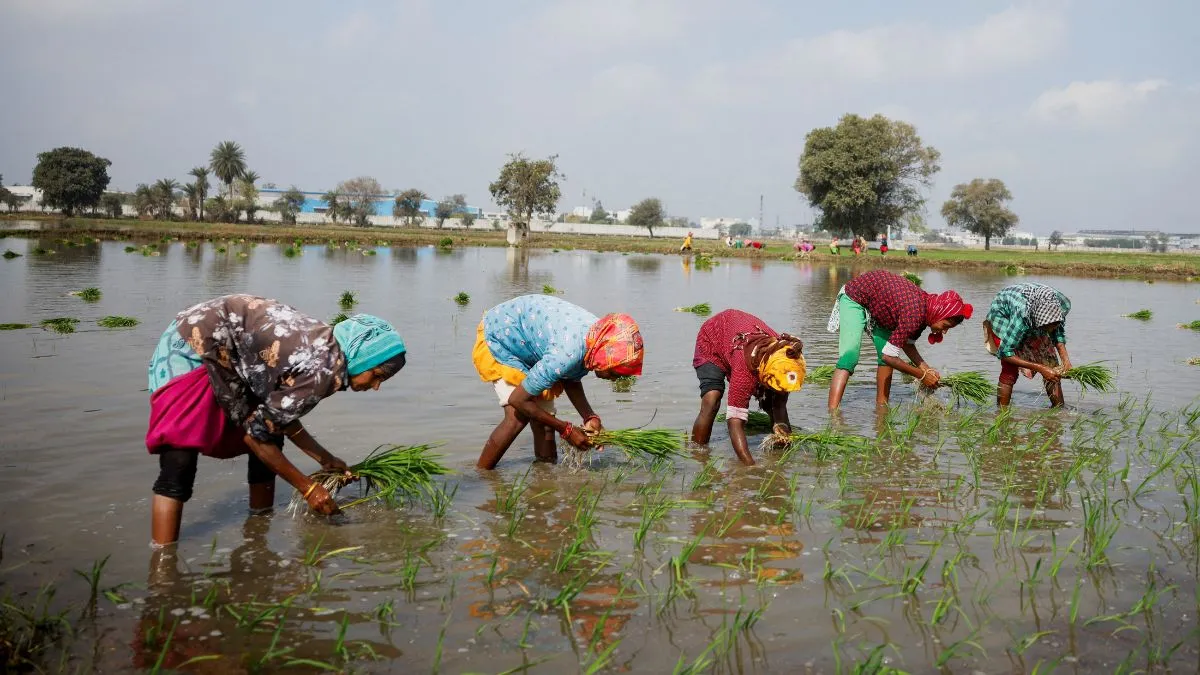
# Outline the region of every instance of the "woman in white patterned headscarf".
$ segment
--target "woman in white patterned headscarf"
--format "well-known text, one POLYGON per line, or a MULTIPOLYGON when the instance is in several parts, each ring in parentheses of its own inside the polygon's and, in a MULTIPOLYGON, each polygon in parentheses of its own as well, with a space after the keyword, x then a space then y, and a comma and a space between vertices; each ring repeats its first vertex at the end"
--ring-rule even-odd
POLYGON ((1001 361, 997 401, 1000 406, 1008 406, 1019 370, 1031 379, 1035 373, 1042 376, 1045 390, 1053 406, 1063 406, 1063 396, 1060 378, 1063 372, 1072 366, 1066 346, 1065 321, 1071 307, 1070 300, 1058 290, 1046 285, 1034 282, 1027 282, 1003 288, 994 298, 983 324, 986 348, 1001 361))

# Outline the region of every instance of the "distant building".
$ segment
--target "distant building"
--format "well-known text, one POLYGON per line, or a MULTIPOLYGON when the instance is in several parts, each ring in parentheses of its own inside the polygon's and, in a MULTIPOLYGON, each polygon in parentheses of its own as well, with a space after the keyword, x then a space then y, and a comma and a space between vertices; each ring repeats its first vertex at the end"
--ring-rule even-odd
MULTIPOLYGON (((322 198, 325 193, 300 191, 305 197, 300 213, 306 213, 325 214, 328 209, 322 198)), ((373 215, 391 217, 396 197, 389 195, 379 195, 373 200, 374 204, 373 215)), ((259 207, 266 207, 272 204, 287 190, 259 188, 259 207)), ((426 217, 434 218, 438 201, 426 199, 421 202, 419 210, 426 217)), ((479 207, 467 206, 466 211, 477 217, 483 214, 479 207)))

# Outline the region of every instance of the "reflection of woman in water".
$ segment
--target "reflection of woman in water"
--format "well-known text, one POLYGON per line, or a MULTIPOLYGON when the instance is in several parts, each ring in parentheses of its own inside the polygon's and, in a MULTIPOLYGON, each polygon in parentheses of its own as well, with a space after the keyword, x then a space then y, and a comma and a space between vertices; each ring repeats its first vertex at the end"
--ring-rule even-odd
POLYGON ((357 315, 332 327, 275 300, 247 295, 228 295, 199 304, 181 312, 162 335, 149 367, 150 418, 145 447, 158 457, 160 468, 152 503, 152 540, 158 546, 177 541, 184 504, 191 498, 200 454, 220 459, 249 455, 248 479, 251 509, 269 508, 274 502, 275 475, 279 475, 301 493, 313 510, 327 515, 338 510, 334 500, 320 484, 310 479, 281 453, 285 436, 327 470, 346 470, 348 466, 309 435, 299 420, 325 398, 347 388, 357 391, 376 389, 404 366, 406 349, 400 337, 390 324, 370 315, 357 315))

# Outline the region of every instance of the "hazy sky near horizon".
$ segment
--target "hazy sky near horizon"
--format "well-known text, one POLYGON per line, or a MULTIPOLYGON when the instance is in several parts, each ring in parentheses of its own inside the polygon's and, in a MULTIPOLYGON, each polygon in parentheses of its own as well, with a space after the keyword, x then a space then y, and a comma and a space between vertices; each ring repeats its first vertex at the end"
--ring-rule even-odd
POLYGON ((462 191, 472 204, 489 205, 487 187, 510 152, 558 156, 566 177, 560 211, 599 199, 611 210, 657 195, 675 215, 756 217, 762 194, 766 224, 811 222, 812 213, 793 186, 806 133, 849 112, 908 120, 944 157, 929 200, 930 223, 941 226, 939 207, 955 183, 995 176, 1009 184, 1023 229, 1137 228, 1200 232, 1193 194, 1200 180, 1200 3, 1185 0, 988 2, 860 0, 843 4, 766 0, 376 0, 318 1, 0 0, 0 171, 8 184, 28 182, 38 152, 61 145, 81 146, 111 160, 112 188, 126 189, 167 176, 183 180, 219 140, 237 140, 263 181, 320 192, 353 175, 373 175, 388 189, 419 187, 434 197, 462 191))

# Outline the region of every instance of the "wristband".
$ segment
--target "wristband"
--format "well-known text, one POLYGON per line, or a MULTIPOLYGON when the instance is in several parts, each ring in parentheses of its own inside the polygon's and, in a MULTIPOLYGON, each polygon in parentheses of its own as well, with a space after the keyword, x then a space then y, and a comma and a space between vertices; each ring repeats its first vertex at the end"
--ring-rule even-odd
POLYGON ((303 495, 303 498, 307 500, 310 494, 315 490, 319 483, 315 481, 313 481, 303 495))
POLYGON ((593 414, 583 420, 583 425, 586 426, 590 421, 595 420, 599 423, 601 421, 599 415, 593 414))
POLYGON ((566 423, 564 429, 560 434, 562 438, 567 439, 574 430, 574 427, 570 423, 566 423))

